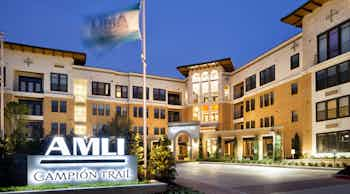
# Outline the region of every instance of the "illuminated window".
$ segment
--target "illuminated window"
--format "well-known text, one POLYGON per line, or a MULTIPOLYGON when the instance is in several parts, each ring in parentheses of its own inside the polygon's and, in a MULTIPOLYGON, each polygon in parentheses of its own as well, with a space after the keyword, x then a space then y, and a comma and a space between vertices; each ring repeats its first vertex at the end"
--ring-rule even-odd
POLYGON ((199 120, 199 116, 200 112, 199 111, 199 107, 193 107, 193 120, 199 120))
POLYGON ((89 135, 87 133, 86 126, 84 125, 75 125, 75 134, 83 136, 89 135))
POLYGON ((84 106, 75 105, 74 114, 74 120, 77 122, 86 122, 87 118, 86 117, 86 107, 84 106))
POLYGON ((217 70, 212 70, 211 73, 210 78, 211 80, 215 80, 219 79, 219 74, 217 70))
POLYGON ((209 79, 209 73, 207 72, 203 72, 201 75, 201 81, 208 81, 209 79))
POLYGON ((198 101, 200 93, 200 83, 196 83, 194 84, 193 85, 193 89, 192 87, 193 91, 193 101, 194 103, 198 103, 198 101))
POLYGON ((207 106, 202 106, 201 109, 202 119, 200 119, 204 122, 208 122, 209 120, 209 107, 207 106))
POLYGON ((225 86, 224 89, 224 96, 225 100, 229 100, 230 93, 229 88, 229 86, 225 86))
POLYGON ((192 77, 192 82, 200 82, 200 75, 198 73, 194 73, 192 77))

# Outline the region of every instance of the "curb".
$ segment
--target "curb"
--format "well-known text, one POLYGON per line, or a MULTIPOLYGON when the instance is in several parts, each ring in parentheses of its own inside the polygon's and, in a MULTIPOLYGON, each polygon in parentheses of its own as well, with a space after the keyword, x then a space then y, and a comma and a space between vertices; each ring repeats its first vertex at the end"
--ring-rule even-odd
POLYGON ((313 170, 323 170, 338 171, 344 169, 342 168, 338 168, 322 167, 318 167, 300 166, 291 166, 277 165, 273 165, 255 164, 250 164, 238 163, 220 162, 213 162, 201 161, 196 163, 203 164, 221 164, 228 165, 245 166, 250 166, 265 167, 269 167, 286 168, 302 169, 313 170))

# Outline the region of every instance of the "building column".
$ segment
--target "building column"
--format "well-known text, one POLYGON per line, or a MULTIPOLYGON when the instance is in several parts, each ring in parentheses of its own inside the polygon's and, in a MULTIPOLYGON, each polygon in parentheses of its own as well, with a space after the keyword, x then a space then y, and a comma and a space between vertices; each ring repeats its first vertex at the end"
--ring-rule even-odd
POLYGON ((237 148, 237 158, 238 160, 242 160, 243 156, 243 138, 241 137, 237 137, 237 146, 236 144, 237 148))
POLYGON ((190 138, 192 139, 191 148, 192 154, 191 152, 192 158, 190 158, 194 160, 198 158, 199 144, 199 138, 195 139, 196 138, 190 138))
POLYGON ((263 136, 259 135, 258 138, 258 160, 263 160, 263 145, 264 147, 263 142, 263 136))

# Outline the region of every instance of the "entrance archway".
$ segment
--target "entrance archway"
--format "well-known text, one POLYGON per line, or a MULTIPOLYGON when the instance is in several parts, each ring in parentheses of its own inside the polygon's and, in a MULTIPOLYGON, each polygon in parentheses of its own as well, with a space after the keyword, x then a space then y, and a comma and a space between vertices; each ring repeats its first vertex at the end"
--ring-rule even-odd
POLYGON ((176 155, 176 160, 190 160, 192 157, 192 140, 190 136, 186 133, 185 132, 181 132, 180 134, 179 132, 175 139, 176 145, 175 144, 176 149, 175 150, 176 152, 175 157, 176 155))
POLYGON ((171 141, 172 145, 172 151, 174 155, 174 157, 178 160, 191 160, 196 159, 198 155, 199 139, 200 128, 198 122, 192 122, 188 123, 169 123, 168 126, 168 137, 171 141))

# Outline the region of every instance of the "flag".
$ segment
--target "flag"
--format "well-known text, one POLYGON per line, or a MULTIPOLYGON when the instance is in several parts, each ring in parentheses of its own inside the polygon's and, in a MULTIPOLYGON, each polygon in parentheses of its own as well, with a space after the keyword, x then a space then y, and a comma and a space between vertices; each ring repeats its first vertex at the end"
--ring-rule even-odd
POLYGON ((85 45, 90 48, 97 48, 112 47, 120 44, 126 42, 138 40, 141 38, 139 26, 139 20, 140 4, 138 3, 134 7, 117 13, 115 12, 107 14, 104 14, 87 18, 85 25, 83 29, 83 40, 85 45))

